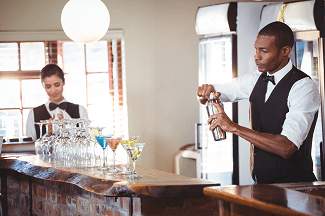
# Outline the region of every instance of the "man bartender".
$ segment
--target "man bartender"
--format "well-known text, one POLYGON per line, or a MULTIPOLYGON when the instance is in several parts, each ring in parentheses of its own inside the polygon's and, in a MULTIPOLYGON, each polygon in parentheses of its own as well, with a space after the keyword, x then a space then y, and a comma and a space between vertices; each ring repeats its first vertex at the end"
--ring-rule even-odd
POLYGON ((215 103, 217 113, 209 118, 210 130, 214 129, 218 125, 227 132, 231 132, 248 141, 252 144, 254 153, 252 163, 253 161, 252 178, 258 183, 312 182, 317 180, 313 172, 313 165, 311 154, 312 137, 321 100, 317 86, 308 75, 294 67, 289 57, 294 41, 293 33, 289 26, 281 22, 272 22, 259 31, 254 44, 255 48, 255 54, 254 59, 257 67, 256 71, 234 79, 229 84, 205 85, 198 87, 197 94, 200 104, 206 104, 211 91, 224 102, 234 102, 243 99, 249 99, 250 105, 250 115, 251 129, 239 125, 231 121, 219 104, 215 103))

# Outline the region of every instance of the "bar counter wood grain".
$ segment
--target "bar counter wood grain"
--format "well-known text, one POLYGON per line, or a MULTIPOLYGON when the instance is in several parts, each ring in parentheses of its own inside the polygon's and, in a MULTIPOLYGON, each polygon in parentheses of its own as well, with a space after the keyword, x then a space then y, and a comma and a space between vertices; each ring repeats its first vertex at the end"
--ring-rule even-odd
MULTIPOLYGON (((2 155, 0 158, 0 169, 10 169, 29 176, 45 180, 65 182, 76 185, 85 190, 105 196, 112 196, 116 197, 121 196, 136 196, 134 197, 147 196, 156 198, 167 197, 196 197, 203 196, 203 188, 207 186, 217 186, 221 184, 209 181, 201 179, 187 177, 148 168, 137 166, 136 170, 143 178, 132 180, 127 179, 125 175, 121 175, 119 174, 115 176, 108 174, 104 174, 96 168, 63 168, 57 167, 51 163, 46 162, 42 160, 36 155, 19 156, 11 155, 2 155)), ((124 170, 126 165, 118 163, 117 168, 124 170)))
MULTIPOLYGON (((217 199, 221 201, 219 204, 219 215, 243 215, 243 211, 247 215, 325 215, 325 199, 322 197, 312 195, 274 185, 268 185, 259 184, 255 185, 239 186, 213 187, 204 188, 204 192, 205 196, 217 199)), ((301 183, 302 186, 305 183, 301 183)))

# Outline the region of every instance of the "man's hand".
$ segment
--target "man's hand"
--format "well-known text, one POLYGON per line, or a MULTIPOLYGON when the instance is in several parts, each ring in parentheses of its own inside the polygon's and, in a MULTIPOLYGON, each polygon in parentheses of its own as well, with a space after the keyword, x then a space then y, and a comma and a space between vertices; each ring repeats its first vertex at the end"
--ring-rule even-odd
POLYGON ((215 102, 211 104, 215 106, 216 114, 209 117, 208 120, 209 128, 212 132, 217 126, 220 126, 224 131, 229 132, 233 132, 234 130, 234 126, 235 128, 237 124, 236 124, 233 122, 231 120, 224 111, 221 106, 218 102, 215 102))
POLYGON ((197 92, 198 101, 202 104, 206 104, 206 103, 209 99, 210 93, 213 92, 214 92, 214 93, 216 97, 216 98, 220 97, 221 94, 218 92, 216 92, 213 85, 205 84, 201 85, 203 86, 198 87, 197 92))
POLYGON ((233 133, 244 139, 248 141, 254 145, 264 150, 278 155, 286 159, 291 158, 298 149, 288 138, 280 134, 276 134, 276 135, 258 132, 239 125, 231 121, 222 108, 219 103, 213 103, 216 108, 216 114, 209 117, 208 122, 210 125, 209 130, 213 130, 219 125, 224 131, 233 133))

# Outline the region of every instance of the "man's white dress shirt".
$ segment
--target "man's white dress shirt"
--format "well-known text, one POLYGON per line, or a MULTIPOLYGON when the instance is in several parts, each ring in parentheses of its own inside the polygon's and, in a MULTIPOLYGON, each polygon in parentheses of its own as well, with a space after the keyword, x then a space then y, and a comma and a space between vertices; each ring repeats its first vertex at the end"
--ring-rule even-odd
MULTIPOLYGON (((285 136, 299 148, 307 136, 309 131, 315 114, 319 109, 321 103, 321 99, 318 88, 314 81, 308 77, 296 81, 289 92, 287 103, 289 110, 282 128, 281 135, 285 136)), ((249 98, 256 83, 261 74, 257 69, 255 72, 244 75, 234 79, 230 83, 224 84, 215 84, 214 87, 216 91, 221 93, 220 99, 224 102, 234 102, 243 99, 249 99, 249 98)), ((291 59, 285 67, 273 74, 266 73, 269 75, 274 75, 275 83, 276 85, 292 68, 291 59)), ((270 82, 267 83, 267 91, 265 97, 266 101, 276 86, 270 82)))

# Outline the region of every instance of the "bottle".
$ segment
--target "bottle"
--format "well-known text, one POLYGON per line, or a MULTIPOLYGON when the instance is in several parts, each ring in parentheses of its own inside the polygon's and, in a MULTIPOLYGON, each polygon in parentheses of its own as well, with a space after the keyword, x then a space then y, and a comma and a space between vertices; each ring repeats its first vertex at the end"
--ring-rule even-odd
MULTIPOLYGON (((217 112, 215 111, 216 107, 215 106, 210 103, 217 102, 221 105, 222 109, 223 107, 223 105, 220 99, 215 99, 213 91, 212 93, 211 91, 210 96, 206 107, 208 116, 209 117, 217 112)), ((218 141, 226 139, 226 132, 219 126, 218 126, 212 131, 213 135, 215 141, 218 141)))

